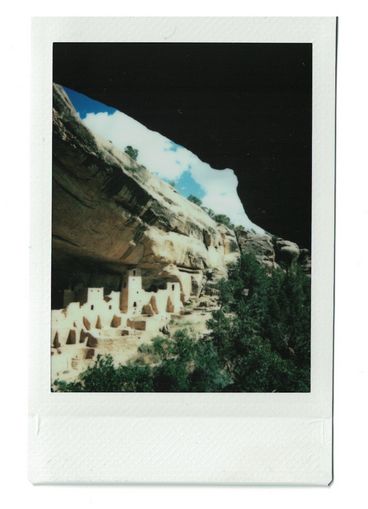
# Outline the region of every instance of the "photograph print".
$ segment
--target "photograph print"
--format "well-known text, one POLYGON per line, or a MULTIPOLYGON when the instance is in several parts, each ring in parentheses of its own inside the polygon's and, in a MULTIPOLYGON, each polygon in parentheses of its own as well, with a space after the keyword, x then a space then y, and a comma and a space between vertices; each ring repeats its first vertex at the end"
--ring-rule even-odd
POLYGON ((312 113, 312 44, 296 43, 53 43, 52 182, 51 392, 310 393, 312 113))

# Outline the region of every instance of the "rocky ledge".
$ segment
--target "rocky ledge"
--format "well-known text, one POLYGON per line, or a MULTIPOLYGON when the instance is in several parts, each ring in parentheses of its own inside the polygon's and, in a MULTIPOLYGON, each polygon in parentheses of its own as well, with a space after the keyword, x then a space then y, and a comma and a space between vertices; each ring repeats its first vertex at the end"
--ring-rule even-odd
POLYGON ((310 274, 311 268, 311 260, 309 251, 306 249, 300 249, 298 245, 292 241, 286 240, 268 233, 258 234, 252 231, 247 231, 241 227, 236 229, 236 233, 239 250, 243 253, 253 254, 261 264, 270 269, 279 267, 284 268, 288 267, 294 263, 299 263, 307 274, 310 274))

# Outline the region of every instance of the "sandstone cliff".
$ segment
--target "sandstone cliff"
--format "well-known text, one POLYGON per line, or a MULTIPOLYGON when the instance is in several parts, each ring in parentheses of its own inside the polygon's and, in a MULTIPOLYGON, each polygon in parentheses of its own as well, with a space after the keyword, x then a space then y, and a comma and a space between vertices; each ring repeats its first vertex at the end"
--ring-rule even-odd
POLYGON ((80 272, 76 263, 96 279, 100 278, 102 286, 111 281, 117 284, 113 274, 124 274, 129 267, 139 266, 142 270, 146 281, 156 285, 167 279, 180 281, 184 299, 188 299, 192 285, 199 292, 206 278, 206 271, 214 272, 219 276, 226 274, 226 266, 237 259, 239 250, 235 234, 225 226, 219 225, 198 206, 178 194, 174 188, 153 175, 145 168, 110 144, 96 138, 80 121, 69 100, 60 86, 54 84, 53 127, 53 269, 56 274, 70 271, 73 281, 67 284, 73 287, 78 283, 76 274, 80 272))
POLYGON ((129 268, 137 266, 141 269, 144 281, 153 289, 162 286, 167 280, 180 282, 183 302, 204 291, 209 294, 218 279, 226 275, 228 265, 236 260, 241 252, 254 253, 259 261, 270 268, 302 258, 308 270, 310 259, 305 250, 300 251, 296 244, 270 235, 242 230, 235 232, 215 222, 202 208, 183 197, 171 186, 152 174, 125 153, 116 149, 112 144, 96 138, 81 122, 68 98, 60 86, 54 84, 53 125, 53 208, 52 222, 53 242, 53 307, 61 307, 65 288, 75 296, 82 287, 103 286, 110 290, 120 290, 121 277, 129 268))
POLYGON ((259 262, 271 269, 281 266, 282 267, 289 266, 295 262, 300 263, 306 272, 309 273, 311 263, 308 249, 300 249, 296 243, 268 234, 270 233, 258 234, 251 231, 246 231, 240 228, 236 230, 237 241, 241 252, 255 255, 259 262))

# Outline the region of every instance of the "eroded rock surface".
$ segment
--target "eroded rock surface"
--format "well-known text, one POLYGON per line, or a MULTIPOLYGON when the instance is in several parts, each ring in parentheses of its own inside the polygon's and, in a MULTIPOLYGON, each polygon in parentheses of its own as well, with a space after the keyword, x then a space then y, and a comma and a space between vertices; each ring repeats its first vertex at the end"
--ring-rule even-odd
POLYGON ((300 250, 297 244, 293 242, 279 238, 276 238, 274 242, 275 248, 276 261, 281 264, 284 263, 288 265, 298 260, 300 254, 300 250))
MULTIPOLYGON (((239 255, 239 247, 234 233, 226 227, 218 224, 198 206, 178 194, 174 188, 153 175, 144 167, 108 143, 98 139, 82 124, 62 88, 54 84, 53 135, 53 261, 55 274, 68 272, 73 279, 73 264, 77 261, 86 271, 89 266, 88 286, 101 276, 102 280, 100 284, 106 286, 106 280, 111 280, 107 286, 118 286, 116 275, 123 274, 132 266, 140 266, 148 284, 158 285, 167 280, 180 282, 184 299, 188 299, 192 287, 201 292, 206 271, 211 270, 226 276, 226 266, 235 261, 239 255)), ((74 278, 70 285, 73 289, 77 284, 86 285, 86 281, 76 282, 74 278)), ((60 285, 66 287, 64 280, 60 285)))
POLYGON ((306 274, 311 274, 311 258, 309 250, 305 249, 300 249, 296 243, 272 235, 268 233, 260 234, 253 231, 247 231, 239 227, 236 231, 237 241, 241 252, 247 254, 253 254, 259 262, 270 270, 279 267, 286 268, 297 262, 302 267, 306 274))
POLYGON ((276 262, 274 245, 272 241, 272 236, 266 233, 264 234, 259 234, 241 229, 237 231, 237 238, 239 246, 242 253, 254 255, 260 263, 271 269, 276 267, 276 262))
POLYGON ((97 138, 83 125, 62 88, 54 84, 53 128, 53 307, 61 308, 70 288, 71 299, 79 296, 87 287, 104 287, 107 291, 120 290, 122 276, 132 267, 139 266, 148 289, 158 289, 168 281, 180 281, 183 302, 202 294, 212 295, 218 280, 226 275, 228 265, 236 261, 241 252, 254 254, 260 262, 271 269, 279 265, 291 263, 301 257, 306 271, 310 270, 310 256, 293 242, 274 237, 267 233, 261 234, 242 229, 234 231, 214 221, 202 208, 183 197, 171 186, 155 176, 125 153, 116 149, 111 143, 97 138))

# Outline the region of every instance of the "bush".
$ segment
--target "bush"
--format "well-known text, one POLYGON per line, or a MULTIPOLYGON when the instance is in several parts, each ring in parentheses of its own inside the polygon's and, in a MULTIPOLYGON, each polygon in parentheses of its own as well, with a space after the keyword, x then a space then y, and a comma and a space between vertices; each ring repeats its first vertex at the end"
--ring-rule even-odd
POLYGON ((216 222, 224 225, 231 229, 234 229, 234 226, 231 222, 230 218, 224 214, 215 214, 214 217, 214 219, 216 222))
POLYGON ((213 219, 215 216, 216 215, 214 211, 210 208, 204 207, 202 205, 202 210, 203 210, 213 219))
POLYGON ((235 233, 239 235, 240 234, 246 232, 246 230, 244 226, 242 225, 236 225, 234 228, 235 233))
POLYGON ((310 281, 298 265, 285 272, 277 268, 269 275, 264 267, 260 265, 252 255, 242 255, 239 262, 229 272, 229 279, 219 283, 221 309, 214 313, 208 324, 212 331, 211 337, 222 361, 226 365, 233 382, 226 390, 246 392, 302 392, 309 391, 310 383, 310 281))
POLYGON ((80 374, 78 381, 69 383, 57 380, 54 383, 56 390, 66 392, 148 392, 152 390, 152 371, 149 366, 136 363, 132 364, 115 366, 111 355, 102 356, 98 355, 95 363, 80 374))
POLYGON ((133 147, 129 145, 125 147, 124 152, 129 155, 132 159, 136 161, 138 157, 139 152, 138 149, 133 148, 133 147))
POLYGON ((221 366, 217 353, 211 341, 205 340, 196 340, 190 337, 187 331, 176 331, 172 339, 160 337, 154 338, 151 345, 140 347, 141 352, 151 354, 155 361, 155 365, 150 366, 138 361, 124 365, 114 366, 112 356, 108 355, 104 357, 98 356, 94 365, 81 373, 77 382, 67 382, 56 380, 54 384, 54 390, 62 392, 198 392, 214 392, 221 391, 229 382, 229 377, 221 366))
POLYGON ((193 203, 199 206, 203 205, 202 204, 202 201, 197 197, 191 194, 192 195, 190 195, 186 198, 193 203))

